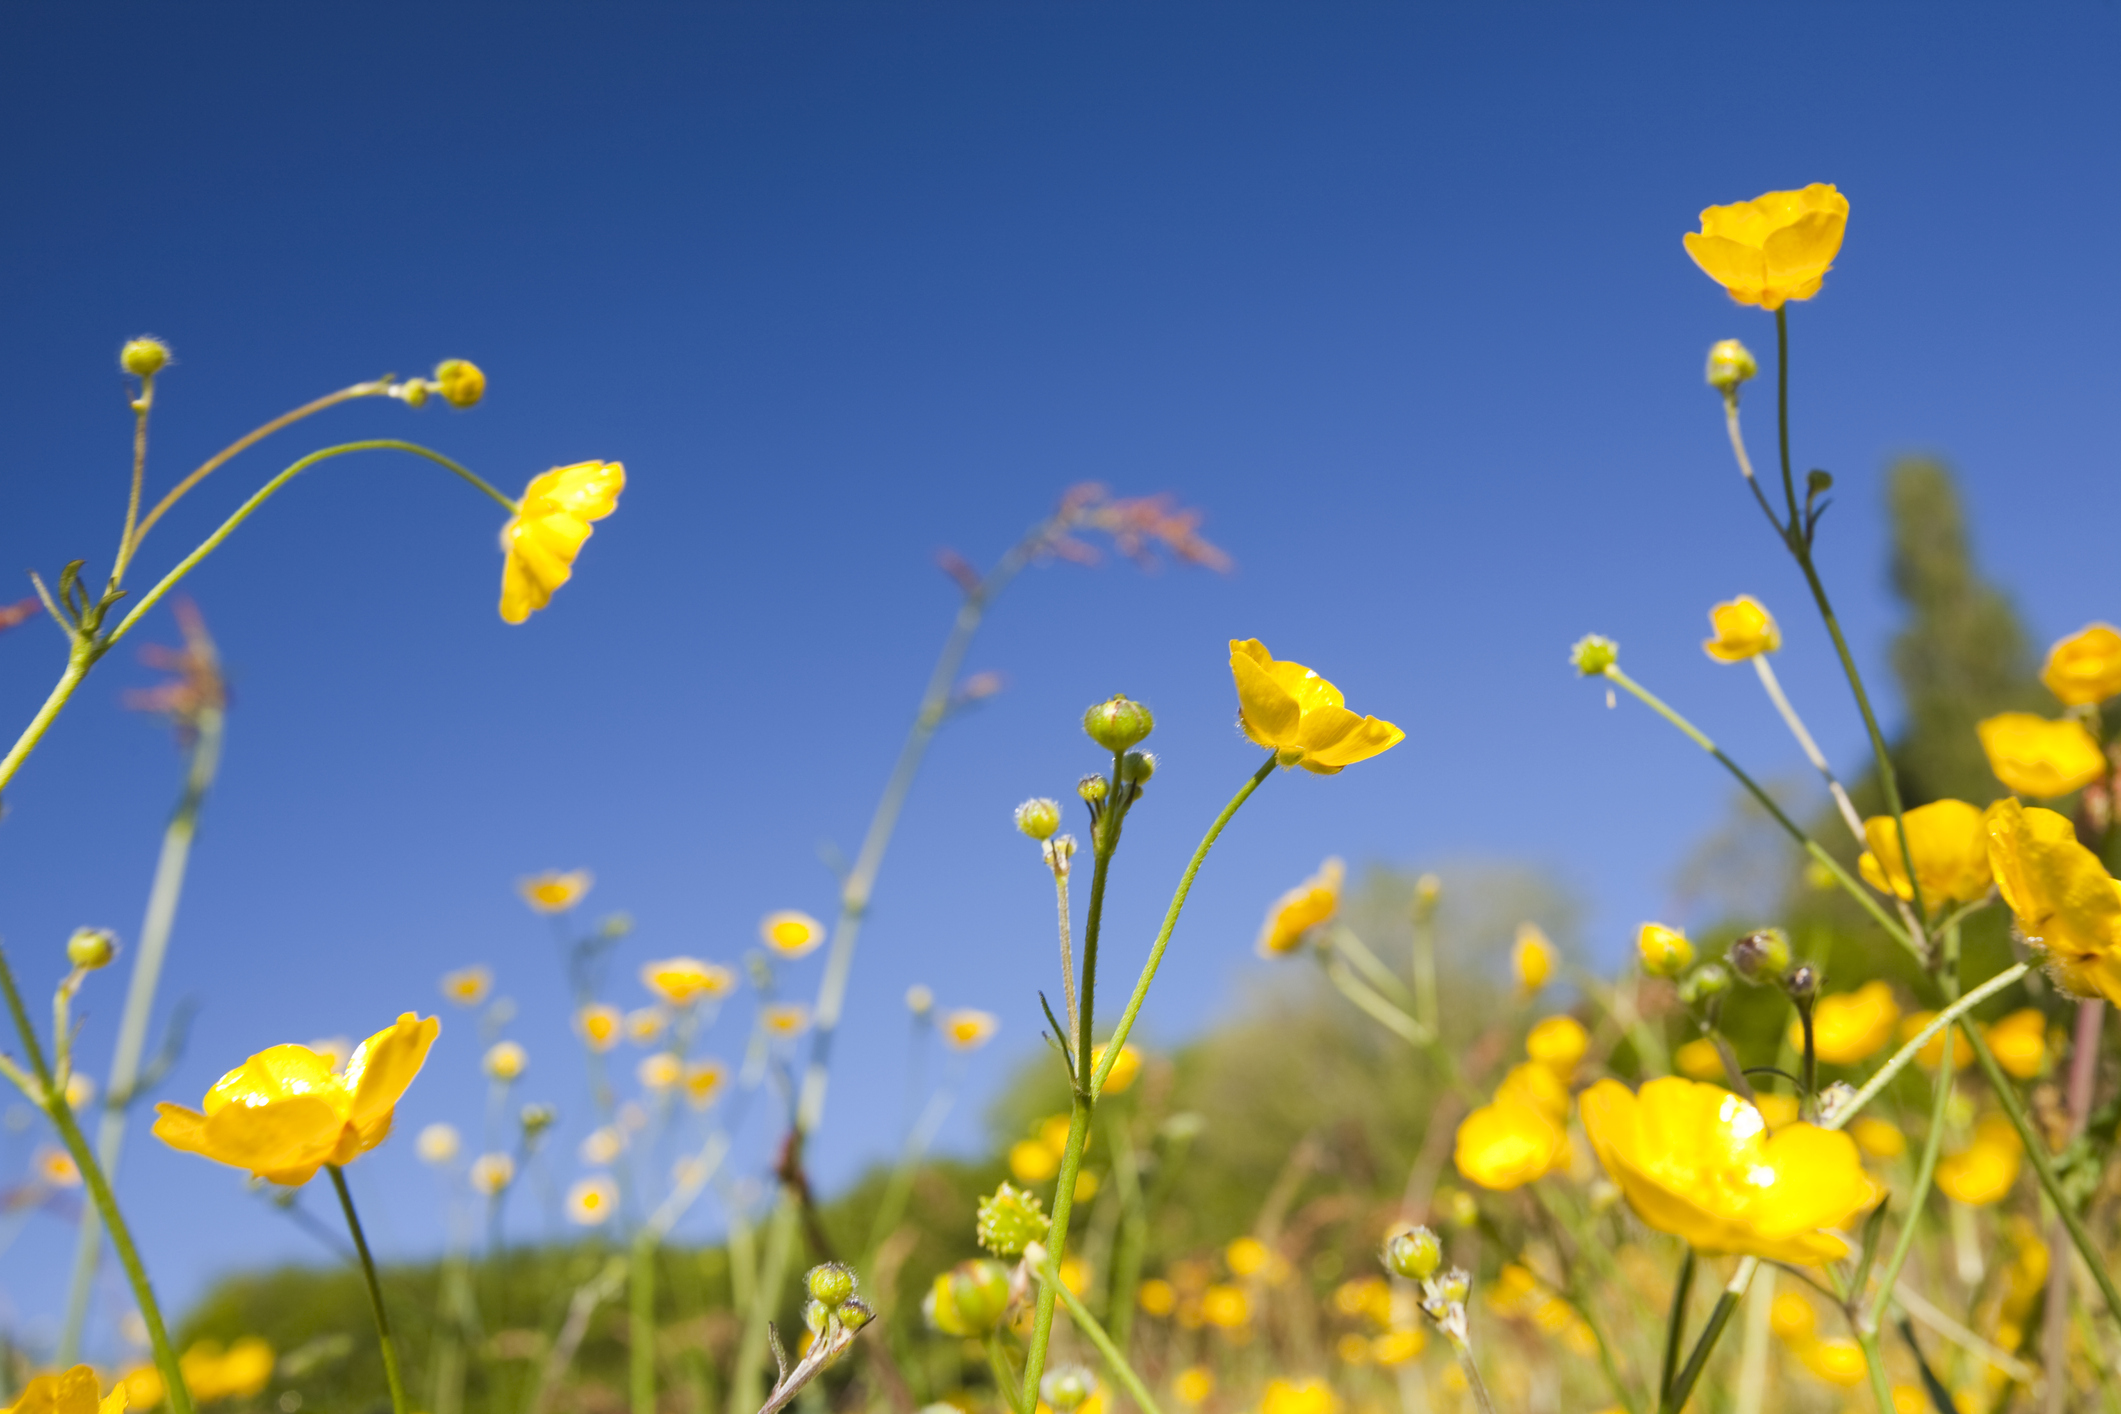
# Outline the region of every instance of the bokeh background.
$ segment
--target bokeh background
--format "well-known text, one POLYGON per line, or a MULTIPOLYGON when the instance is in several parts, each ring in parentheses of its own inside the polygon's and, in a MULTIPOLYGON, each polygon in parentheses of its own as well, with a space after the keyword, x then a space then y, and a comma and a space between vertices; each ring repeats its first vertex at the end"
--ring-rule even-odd
MULTIPOLYGON (((162 486, 237 432, 334 386, 463 355, 492 377, 484 406, 343 409, 223 470, 150 540, 146 568, 163 567, 284 461, 328 439, 415 436, 512 487, 559 461, 623 458, 631 484, 552 608, 521 629, 498 622, 495 508, 418 463, 340 461, 283 495, 189 583, 232 668, 237 696, 163 991, 204 1007, 167 1097, 192 1102, 217 1073, 267 1043, 369 1032, 403 1009, 435 1010, 444 968, 486 961, 519 1005, 531 1083, 568 1118, 563 1166, 587 1106, 548 930, 514 896, 518 877, 548 866, 596 871, 591 907, 636 917, 618 971, 675 951, 735 962, 769 908, 833 911, 821 841, 852 852, 956 603, 938 548, 986 564, 1077 481, 1199 505, 1235 571, 1056 565, 1032 571, 1000 603, 967 666, 1005 673, 1008 687, 939 738, 875 897, 816 1171, 829 1189, 892 1149, 902 1121, 908 984, 1004 1018, 944 1143, 977 1142, 983 1097, 1038 1046, 1037 987, 1053 988, 1049 883, 1007 811, 1097 765, 1076 715, 1114 690, 1153 704, 1163 765, 1114 876, 1109 965, 1130 976, 1186 852, 1255 756, 1234 730, 1224 640, 1257 635, 1409 731, 1406 746, 1343 777, 1275 779, 1206 869, 1144 1023, 1166 1043, 1244 1007, 1263 908, 1331 852, 1362 862, 1528 861, 1577 901, 1569 946, 1609 957, 1641 917, 1684 914, 1674 872, 1731 808, 1726 781, 1667 727, 1571 678, 1565 649, 1588 629, 1764 775, 1802 775, 1750 676, 1699 654, 1708 604, 1746 590, 1783 612, 1782 678, 1837 761, 1860 764, 1862 736, 1797 579, 1740 489, 1700 360, 1718 337, 1772 346, 1771 319, 1730 304, 1680 249, 1700 206, 1821 180, 1854 204, 1846 250, 1821 297, 1793 311, 1798 459, 1839 479, 1822 554, 1858 653, 1879 678, 1896 611, 1884 575, 1880 470, 1898 453, 1938 452, 1960 471, 1981 554, 2043 640, 2120 611, 2115 365, 2119 12, 2110 2, 2021 7, 1402 6, 783 4, 11 9, 1 46, 0 421, 9 436, 0 565, 105 564, 122 514, 129 424, 116 347, 142 331, 171 341, 152 447, 162 486)), ((164 729, 118 702, 152 675, 124 653, 101 670, 12 790, 0 833, 0 933, 37 994, 77 924, 135 933, 178 762, 164 729)), ((180 1306, 219 1271, 319 1253, 225 1172, 135 1135, 120 1182, 159 1280, 180 1306)), ((350 1171, 386 1254, 431 1252, 441 1240, 433 1184, 401 1141, 350 1171)), ((33 1332, 57 1310, 71 1229, 39 1215, 0 1260, 8 1319, 33 1332)), ((455 1012, 399 1123, 478 1120, 477 1040, 455 1012)), ((0 714, 24 722, 61 665, 58 635, 35 621, 0 637, 0 714)), ((114 976, 89 990, 83 1059, 103 1072, 123 990, 114 976)), ((758 1174, 775 1122, 756 1108, 740 1156, 758 1174)), ((1754 453, 1769 456, 1766 386, 1755 385, 1754 453)), ((738 1004, 708 1048, 729 1051, 747 1023, 738 1004)))

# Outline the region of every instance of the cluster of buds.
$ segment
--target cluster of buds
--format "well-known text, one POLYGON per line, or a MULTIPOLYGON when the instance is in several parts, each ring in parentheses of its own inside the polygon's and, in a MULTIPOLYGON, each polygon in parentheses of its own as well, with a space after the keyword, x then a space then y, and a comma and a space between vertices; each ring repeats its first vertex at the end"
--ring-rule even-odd
POLYGON ((1780 929, 1766 928, 1745 935, 1732 944, 1726 956, 1730 966, 1740 979, 1753 986, 1778 986, 1801 1008, 1807 1008, 1818 994, 1821 979, 1817 969, 1809 963, 1793 963, 1792 949, 1786 935, 1780 929))
POLYGON ((453 406, 462 409, 473 407, 482 399, 486 384, 484 372, 468 360, 448 359, 438 364, 432 379, 411 378, 388 386, 387 394, 417 408, 423 405, 431 395, 438 395, 453 406))
POLYGON ((780 1375, 762 1410, 762 1414, 776 1414, 849 1346, 856 1334, 876 1318, 873 1309, 856 1297, 857 1282, 852 1269, 838 1262, 827 1262, 809 1270, 804 1281, 810 1297, 803 1314, 812 1337, 799 1363, 791 1367, 775 1326, 768 1322, 768 1336, 780 1375))
POLYGON ((938 1275, 922 1303, 922 1313, 929 1325, 944 1334, 973 1339, 983 1338, 999 1327, 1012 1301, 1014 1290, 1010 1268, 993 1259, 972 1259, 938 1275))
POLYGON ((1102 775, 1087 776, 1078 784, 1078 794, 1090 808, 1094 822, 1101 819, 1108 808, 1115 804, 1123 808, 1141 797, 1143 786, 1151 779, 1158 765, 1156 755, 1133 749, 1151 733, 1155 724, 1152 712, 1145 706, 1119 694, 1086 710, 1082 724, 1087 735, 1116 758, 1116 780, 1109 781, 1102 775))
POLYGON ((1463 1344, 1467 1333, 1466 1302, 1470 1294, 1471 1275, 1461 1267, 1441 1268, 1442 1248, 1436 1233, 1420 1226, 1395 1232, 1387 1240, 1381 1252, 1382 1263, 1392 1274, 1418 1284, 1420 1306, 1424 1313, 1456 1343, 1463 1344))
MULTIPOLYGON (((1057 834, 1061 821, 1061 808, 1058 802, 1050 798, 1033 798, 1022 803, 1015 811, 1015 824, 1020 832, 1041 844, 1043 860, 1058 878, 1067 878, 1077 845, 1072 835, 1057 834)), ((1102 777, 1096 778, 1102 787, 1102 777)))

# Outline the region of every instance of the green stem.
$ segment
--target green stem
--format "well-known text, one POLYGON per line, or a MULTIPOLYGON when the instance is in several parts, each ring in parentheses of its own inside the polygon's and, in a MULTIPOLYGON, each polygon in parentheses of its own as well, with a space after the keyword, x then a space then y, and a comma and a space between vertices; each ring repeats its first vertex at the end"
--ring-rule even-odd
POLYGON ((1103 905, 1110 862, 1116 852, 1132 788, 1120 780, 1124 753, 1115 751, 1108 795, 1102 814, 1093 828, 1093 870, 1083 937, 1081 979, 1078 989, 1079 1005, 1074 1042, 1076 1084, 1079 1090, 1085 1088, 1092 1054, 1096 983, 1103 905))
POLYGON ((1876 1330, 1893 1295, 1899 1273, 1910 1254, 1934 1178, 1953 1089, 1954 1046, 1949 1023, 1944 1032, 1942 1059, 1933 1086, 1933 1099, 1929 1126, 1902 1228, 1879 1279, 1877 1294, 1860 1328, 1876 1330))
POLYGON ((101 1214, 140 1311, 173 1414, 192 1414, 191 1398, 147 1274, 109 1184, 50 1069, 40 1041, 32 1025, 4 950, 0 950, 0 987, 42 1093, 40 1101, 81 1173, 94 1206, 101 1214))
POLYGON ((1412 1017, 1353 972, 1335 951, 1324 956, 1321 961, 1328 977, 1345 996, 1374 1019, 1418 1049, 1426 1049, 1435 1038, 1412 1017))
POLYGON ((1025 1414, 1019 1390, 1018 1377, 1010 1367, 998 1328, 987 1336, 985 1346, 998 1393, 1013 1414, 1025 1414))
POLYGON ((1789 363, 1786 307, 1777 306, 1776 315, 1778 362, 1778 424, 1781 473, 1788 510, 1790 532, 1795 533, 1799 528, 1799 512, 1794 492, 1789 423, 1789 363))
POLYGON ((1660 1414, 1677 1414, 1683 1410, 1723 1331, 1759 1264, 1759 1258, 1747 1257, 1741 1261, 1732 1278, 1723 1291, 1686 1364, 1665 1395, 1660 1408, 1660 1414))
MULTIPOLYGON (((1895 1053, 1848 1102, 1820 1122, 1820 1127, 1831 1130, 1843 1128, 1913 1060, 1929 1041, 1971 1008, 2020 979, 2030 970, 2030 964, 2021 962, 2003 970, 1977 988, 1952 1002, 1895 1053)), ((1968 1039, 1981 1049, 1977 1027, 1962 1028, 1968 1039)))
POLYGON ((394 1414, 409 1414, 410 1405, 405 1393, 393 1339, 375 1265, 341 1167, 335 1164, 326 1164, 338 1197, 363 1270, 394 1414))
POLYGON ((1330 931, 1330 939, 1335 948, 1344 953, 1375 989, 1387 996, 1403 1011, 1414 1004, 1414 999, 1406 984, 1370 950, 1357 934, 1344 924, 1335 924, 1330 931))
POLYGON ((1895 1408, 1890 1385, 1876 1332, 1858 1327, 1855 1337, 1864 1356, 1867 1373, 1873 1395, 1881 1414, 1894 1414, 1895 1408))
POLYGON ((1415 1019, 1433 1035, 1439 1032, 1439 999, 1436 963, 1436 905, 1432 895, 1417 900, 1413 918, 1412 964, 1415 1004, 1415 1019))
POLYGON ((632 1414, 656 1414, 655 1341, 655 1265, 656 1243, 653 1229, 645 1227, 632 1244, 632 1270, 629 1285, 629 1365, 632 1414))
POLYGON ((1037 1269, 1043 1287, 1056 1292, 1080 1331, 1100 1353, 1112 1374, 1146 1414, 1162 1414, 1160 1409, 1147 1387, 1125 1358, 1115 1343, 1080 1300, 1061 1283, 1049 1251, 1037 1269))
MULTIPOLYGON (((1077 1091, 1072 1101, 1070 1127, 1057 1180, 1046 1246, 1049 1253, 1064 1253, 1076 1181, 1085 1147, 1094 1102, 1082 1089, 1077 1091)), ((1042 1283, 1037 1297, 1022 1386, 1022 1404, 1034 1408, 1048 1351, 1056 1301, 1056 1283, 1042 1283)))
POLYGON ((1684 1342, 1688 1302, 1699 1262, 1694 1249, 1688 1245, 1676 1279, 1668 1322, 1658 1390, 1659 1402, 1668 1398, 1679 1367, 1680 1352, 1684 1342))
POLYGON ((95 660, 94 652, 77 640, 70 653, 67 665, 53 690, 4 758, 0 758, 0 791, 6 788, 29 755, 41 741, 52 722, 63 709, 95 660))
POLYGON ((1446 1329, 1446 1333, 1457 1356, 1478 1410, 1483 1414, 1495 1414, 1494 1405, 1466 1338, 1456 1330, 1446 1329))

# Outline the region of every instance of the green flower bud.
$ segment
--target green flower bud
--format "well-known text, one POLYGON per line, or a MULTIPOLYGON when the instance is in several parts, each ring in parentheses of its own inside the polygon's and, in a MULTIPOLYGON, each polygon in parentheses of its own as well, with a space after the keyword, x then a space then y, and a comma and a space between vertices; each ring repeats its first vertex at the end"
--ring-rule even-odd
POLYGON ((108 965, 115 956, 117 944, 116 936, 107 929, 79 928, 71 935, 66 946, 68 960, 73 967, 83 971, 96 970, 108 965))
POLYGON ((856 1289, 856 1280, 853 1271, 842 1263, 828 1262, 812 1268, 805 1278, 810 1295, 829 1310, 836 1310, 853 1297, 856 1289))
POLYGON ((860 1330, 875 1319, 875 1311, 859 1298, 850 1298, 838 1308, 835 1314, 843 1328, 851 1334, 860 1330))
POLYGON ((1462 1304, 1470 1295, 1471 1275, 1465 1269, 1455 1267, 1434 1278, 1429 1285, 1429 1289, 1436 1298, 1449 1303, 1462 1304))
POLYGON ((1740 386, 1758 373, 1757 360, 1739 340, 1727 339, 1713 345, 1707 358, 1706 381, 1727 398, 1734 398, 1740 386))
POLYGON ((1600 676, 1617 663, 1618 644, 1614 641, 1596 634, 1589 634, 1578 641, 1571 649, 1570 662, 1583 676, 1600 676))
POLYGON ((1791 950, 1786 936, 1779 929, 1767 928, 1748 934, 1733 943, 1727 952, 1727 960, 1738 977, 1751 985, 1765 985, 1778 980, 1791 963, 1791 950))
POLYGON ((1009 1268, 992 1259, 974 1259, 938 1275, 922 1306, 926 1317, 935 1328, 945 1334, 969 1338, 982 1338, 998 1326, 1008 1307, 1010 1295, 1009 1268))
POLYGON ((822 1303, 814 1300, 806 1303, 803 1314, 807 1328, 814 1333, 822 1334, 831 1318, 832 1312, 822 1303))
POLYGON ((486 383, 485 375, 479 367, 466 360, 453 359, 444 361, 437 366, 434 380, 436 389, 447 402, 460 409, 474 406, 482 399, 486 383))
POLYGON ((1079 1366, 1062 1366, 1049 1371, 1040 1382, 1039 1389, 1040 1395, 1051 1408, 1064 1414, 1081 1406, 1096 1390, 1096 1380, 1090 1372, 1079 1366))
POLYGON ((1001 1257, 1016 1257, 1047 1231, 1049 1225, 1040 1200, 1033 1192, 1016 1188, 1005 1180, 993 1195, 981 1199, 977 1206, 976 1237, 981 1246, 1001 1257))
POLYGON ((1802 1004, 1808 1004, 1816 998, 1821 982, 1816 968, 1808 964, 1800 964, 1789 969, 1781 980, 1782 987, 1792 1000, 1802 1004))
POLYGON ((1035 840, 1043 841, 1051 837, 1059 828, 1061 821, 1060 807, 1057 801, 1047 798, 1034 798, 1025 801, 1016 808, 1014 817, 1016 828, 1025 835, 1035 840))
POLYGON ((1729 990, 1732 981, 1728 972, 1721 964, 1711 962, 1703 964, 1679 982, 1678 993, 1682 1002, 1690 1007, 1695 1007, 1729 990))
POLYGON ((1433 910, 1440 900, 1442 881, 1435 873, 1425 873, 1417 879, 1414 888, 1414 902, 1417 909, 1425 912, 1433 910))
POLYGON ((552 1105, 538 1103, 531 1103, 523 1106, 519 1116, 522 1129, 527 1137, 535 1137, 556 1123, 557 1111, 552 1105))
POLYGON ((1154 722, 1153 715, 1147 707, 1117 694, 1087 710, 1082 721, 1086 733, 1101 746, 1115 754, 1127 751, 1145 739, 1153 731, 1154 722))
POLYGON ((396 386, 393 393, 410 407, 417 409, 424 406, 434 385, 420 379, 410 379, 396 386))
POLYGON ((1122 782, 1136 784, 1145 783, 1151 779, 1158 764, 1158 758, 1152 753, 1129 751, 1122 758, 1119 773, 1122 782))
POLYGON ((1105 799, 1109 790, 1109 784, 1104 776, 1094 773, 1085 776, 1078 782, 1077 793, 1083 801, 1094 806, 1105 799))
POLYGON ((143 379, 152 377, 168 364, 170 353, 166 345, 151 337, 142 337, 127 342, 121 349, 120 362, 125 371, 143 379))
POLYGON ((1425 1280, 1434 1274, 1441 1262, 1441 1247, 1437 1234, 1423 1226, 1398 1233, 1389 1238, 1383 1247, 1382 1260, 1387 1269, 1399 1276, 1411 1280, 1425 1280))

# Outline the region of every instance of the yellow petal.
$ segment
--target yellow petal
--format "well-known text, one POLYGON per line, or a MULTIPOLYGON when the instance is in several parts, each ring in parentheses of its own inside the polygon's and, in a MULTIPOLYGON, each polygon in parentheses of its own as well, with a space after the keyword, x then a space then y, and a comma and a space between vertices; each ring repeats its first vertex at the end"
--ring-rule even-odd
POLYGON ((423 1066, 427 1053, 439 1031, 439 1017, 421 1018, 410 1012, 402 1014, 394 1024, 366 1039, 349 1060, 343 1081, 353 1095, 348 1119, 366 1131, 380 1119, 387 1128, 393 1108, 423 1066))
POLYGON ((305 1181, 334 1153, 346 1124, 335 1106, 310 1095, 253 1106, 229 1106, 206 1118, 201 1151, 208 1157, 294 1187, 305 1181))
POLYGON ((1271 672, 1272 660, 1263 644, 1258 640, 1232 641, 1230 663, 1240 704, 1241 723, 1248 738, 1264 748, 1291 744, 1302 713, 1295 697, 1278 683, 1271 672))

